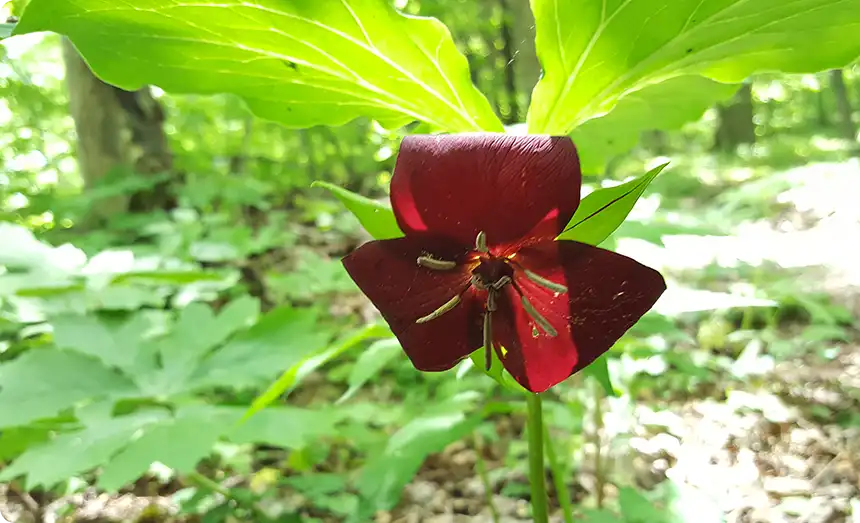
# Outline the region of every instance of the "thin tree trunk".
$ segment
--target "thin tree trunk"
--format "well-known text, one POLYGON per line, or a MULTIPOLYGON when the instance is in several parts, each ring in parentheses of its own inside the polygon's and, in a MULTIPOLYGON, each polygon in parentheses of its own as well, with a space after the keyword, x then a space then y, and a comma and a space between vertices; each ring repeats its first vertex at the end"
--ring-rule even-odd
POLYGON ((817 123, 822 128, 826 128, 830 126, 830 119, 827 111, 826 94, 824 89, 820 89, 815 93, 816 105, 817 123))
POLYGON ((846 86, 842 69, 833 69, 829 71, 830 81, 830 85, 834 94, 838 119, 838 127, 840 135, 844 138, 852 141, 856 140, 857 134, 857 128, 853 120, 853 110, 846 86))
MULTIPOLYGON (((173 168, 173 159, 163 127, 164 115, 162 106, 152 95, 148 87, 132 92, 123 90, 105 83, 96 78, 69 40, 64 39, 62 44, 71 114, 74 121, 77 137, 77 158, 86 189, 92 189, 111 174, 121 174, 150 176, 171 175, 173 168)), ((153 184, 149 189, 126 195, 115 196, 98 202, 83 221, 92 226, 122 212, 144 212, 175 207, 176 203, 169 190, 170 180, 166 179, 153 184)))
POLYGON ((514 66, 515 54, 515 45, 511 25, 511 20, 514 14, 509 7, 508 0, 498 0, 502 11, 502 15, 500 29, 500 36, 503 44, 501 50, 505 65, 504 68, 504 81, 506 96, 508 103, 508 115, 502 114, 503 123, 510 125, 519 122, 521 117, 526 115, 520 115, 519 99, 519 93, 516 83, 516 74, 514 66))
POLYGON ((719 122, 714 141, 714 149, 729 152, 734 151, 739 145, 755 143, 754 108, 752 98, 751 82, 747 82, 738 91, 732 101, 725 105, 718 106, 719 122))
POLYGON ((525 106, 528 106, 533 88, 541 76, 541 66, 537 57, 535 43, 535 22, 529 0, 505 0, 509 6, 514 52, 513 68, 516 74, 516 80, 517 92, 525 94, 524 98, 525 106))

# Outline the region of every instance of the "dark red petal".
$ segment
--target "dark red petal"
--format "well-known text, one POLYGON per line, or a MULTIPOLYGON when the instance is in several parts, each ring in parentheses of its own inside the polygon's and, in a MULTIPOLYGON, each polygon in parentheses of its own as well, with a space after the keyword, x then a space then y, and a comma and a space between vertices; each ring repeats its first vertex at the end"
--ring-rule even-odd
POLYGON ((494 318, 494 340, 509 351, 502 361, 505 367, 520 384, 534 392, 541 392, 559 383, 588 365, 605 352, 652 306, 666 289, 665 282, 658 272, 622 255, 588 245, 570 241, 545 242, 522 250, 513 261, 546 279, 568 286, 568 293, 559 295, 534 282, 521 270, 515 271, 514 282, 539 313, 546 318, 559 334, 550 338, 537 326, 538 336, 533 336, 534 322, 521 305, 517 291, 510 285, 494 318))
POLYGON ((464 245, 473 245, 478 232, 485 231, 490 245, 502 245, 517 241, 534 230, 540 222, 547 221, 549 226, 538 229, 548 238, 561 232, 575 212, 580 200, 581 174, 577 152, 569 137, 492 134, 466 134, 462 135, 408 135, 402 142, 391 185, 391 201, 398 223, 407 236, 416 232, 428 232, 450 238, 464 245))
POLYGON ((462 264, 452 271, 436 271, 416 265, 420 255, 431 254, 438 259, 453 260, 463 256, 463 250, 426 239, 406 237, 366 243, 345 257, 343 263, 350 276, 381 313, 416 368, 423 371, 439 371, 449 369, 482 345, 482 303, 475 298, 475 291, 468 286, 471 276, 470 266, 462 264), (468 289, 462 296, 462 301, 452 310, 435 319, 419 325, 416 320, 433 312, 463 290, 468 289))

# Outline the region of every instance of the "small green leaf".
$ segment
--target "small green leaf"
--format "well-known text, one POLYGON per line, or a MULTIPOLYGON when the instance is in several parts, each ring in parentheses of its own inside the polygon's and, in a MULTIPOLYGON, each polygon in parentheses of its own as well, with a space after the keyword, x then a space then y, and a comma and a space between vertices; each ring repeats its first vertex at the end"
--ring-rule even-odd
POLYGON ((667 514, 655 508, 654 504, 644 497, 640 492, 633 488, 629 487, 623 487, 619 489, 619 506, 626 522, 627 521, 638 523, 665 523, 667 514))
POLYGON ((352 370, 348 379, 349 388, 336 403, 342 403, 350 398, 368 381, 377 374, 392 360, 402 353, 402 349, 399 342, 396 338, 391 338, 376 341, 363 351, 357 360, 352 370))
POLYGON ((143 314, 133 314, 130 318, 118 321, 113 321, 106 318, 93 315, 66 315, 54 317, 50 320, 54 330, 54 344, 63 349, 71 349, 77 352, 99 358, 105 365, 119 368, 129 374, 134 374, 139 350, 145 334, 150 328, 149 320, 143 314))
POLYGON ((221 0, 216 3, 201 1, 148 0, 141 6, 95 0, 31 0, 14 34, 53 31, 68 36, 97 75, 109 83, 133 91, 148 83, 176 93, 229 93, 241 96, 256 115, 291 127, 336 126, 360 117, 376 119, 392 129, 419 119, 442 131, 500 131, 502 126, 485 97, 472 84, 466 58, 459 53, 446 26, 435 19, 399 14, 388 0, 295 1, 273 0, 221 0))
MULTIPOLYGON (((856 27, 860 21, 860 0, 762 0, 755 2, 743 0, 722 0, 715 2, 700 0, 674 0, 655 8, 653 0, 531 0, 536 22, 536 48, 544 73, 533 92, 527 120, 530 133, 564 135, 591 119, 609 112, 625 96, 657 83, 681 76, 700 75, 723 83, 739 83, 755 72, 770 71, 809 73, 848 65, 860 55, 860 40, 856 36, 856 27)), ((654 126, 659 128, 662 117, 659 113, 654 126)))
POLYGON ((368 461, 362 471, 357 483, 357 487, 365 503, 374 510, 391 510, 399 501, 405 485, 411 481, 429 454, 440 451, 453 441, 457 441, 473 431, 483 419, 477 415, 466 417, 461 411, 451 413, 441 413, 415 419, 392 435, 384 452, 368 461))
POLYGON ((11 36, 15 28, 16 24, 12 23, 0 23, 0 40, 6 39, 11 36))
POLYGON ((607 354, 603 354, 582 370, 582 372, 585 376, 589 376, 597 381, 602 387, 607 396, 614 397, 619 397, 612 383, 607 363, 607 354))
POLYGON ((0 481, 8 481, 20 476, 27 476, 26 484, 27 490, 39 486, 50 487, 79 473, 85 472, 108 462, 112 455, 131 441, 137 432, 152 424, 160 422, 166 418, 166 413, 149 411, 116 418, 109 418, 91 422, 82 430, 58 436, 46 444, 30 448, 9 466, 0 472, 0 481))
POLYGON ((344 352, 371 338, 380 337, 389 337, 393 335, 387 327, 377 324, 365 326, 329 347, 306 357, 301 361, 287 370, 262 394, 256 398, 243 417, 243 422, 275 401, 283 394, 293 389, 301 378, 308 373, 313 371, 344 352))
POLYGON ((188 383, 190 389, 231 386, 240 387, 255 385, 277 373, 279 369, 290 368, 307 356, 320 348, 329 338, 328 333, 320 330, 317 321, 317 312, 310 309, 299 309, 283 306, 271 311, 251 328, 236 335, 225 345, 202 360, 188 383))
POLYGON ((130 380, 111 369, 105 367, 98 359, 74 352, 51 349, 34 349, 7 363, 0 365, 0 427, 23 425, 38 419, 52 416, 83 401, 106 397, 134 396, 137 392, 135 386, 130 380))
POLYGON ((586 196, 581 202, 575 214, 563 232, 558 236, 557 240, 570 240, 593 245, 598 245, 609 237, 624 221, 644 191, 651 182, 669 163, 666 163, 655 168, 640 177, 617 186, 609 188, 599 189, 586 196))
POLYGON ((399 238, 404 236, 397 223, 393 212, 390 207, 347 190, 326 182, 317 181, 313 183, 311 187, 320 187, 331 191, 352 214, 357 218, 364 229, 376 240, 399 238))
POLYGON ((242 409, 235 409, 244 421, 230 430, 226 436, 231 442, 238 444, 248 444, 253 443, 275 445, 290 449, 300 449, 321 438, 331 437, 340 433, 336 428, 336 423, 340 420, 339 415, 336 411, 322 410, 312 410, 289 407, 270 407, 259 411, 249 418, 245 414, 242 409))
POLYGON ((159 462, 182 474, 193 470, 200 461, 209 454, 223 432, 227 431, 242 411, 235 409, 231 420, 217 409, 206 406, 181 408, 173 417, 148 426, 138 438, 132 440, 104 466, 98 480, 99 487, 109 491, 114 491, 142 476, 154 462, 159 462))

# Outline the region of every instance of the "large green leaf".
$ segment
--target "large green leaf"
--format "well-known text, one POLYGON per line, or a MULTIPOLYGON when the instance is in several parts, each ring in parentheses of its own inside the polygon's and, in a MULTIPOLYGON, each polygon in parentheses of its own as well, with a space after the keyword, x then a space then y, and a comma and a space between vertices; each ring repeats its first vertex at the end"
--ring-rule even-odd
POLYGON ((330 191, 358 220, 364 229, 375 239, 379 240, 396 238, 404 236, 397 223, 391 207, 326 182, 313 182, 312 186, 324 188, 330 191))
POLYGON ((697 119, 716 102, 730 98, 738 89, 739 85, 721 83, 699 76, 681 76, 648 87, 623 97, 615 108, 606 116, 590 120, 575 129, 571 135, 578 148, 583 173, 596 174, 603 172, 606 162, 614 156, 632 149, 638 142, 644 130, 672 130, 680 128, 686 123, 697 119))
POLYGON ((587 121, 611 110, 621 97, 650 85, 683 75, 701 75, 724 83, 739 83, 755 71, 814 72, 851 63, 860 53, 860 41, 855 34, 860 18, 860 0, 670 0, 657 5, 651 0, 531 0, 537 28, 536 48, 545 73, 534 91, 528 117, 529 130, 534 133, 565 134, 587 121))
POLYGON ((582 200, 576 212, 563 232, 558 236, 558 240, 571 240, 594 245, 598 245, 611 235, 624 221, 644 191, 654 178, 666 167, 667 163, 653 169, 638 178, 617 186, 596 190, 582 200))
POLYGON ((436 19, 404 16, 394 10, 387 0, 351 0, 329 1, 241 0, 201 1, 147 0, 133 4, 100 0, 31 0, 14 34, 49 30, 67 35, 97 74, 106 81, 131 91, 145 84, 155 84, 169 91, 188 93, 231 93, 241 96, 257 115, 293 127, 308 127, 319 124, 340 125, 363 115, 395 127, 418 119, 444 131, 502 130, 501 124, 483 95, 472 85, 466 59, 457 50, 446 27, 436 19))

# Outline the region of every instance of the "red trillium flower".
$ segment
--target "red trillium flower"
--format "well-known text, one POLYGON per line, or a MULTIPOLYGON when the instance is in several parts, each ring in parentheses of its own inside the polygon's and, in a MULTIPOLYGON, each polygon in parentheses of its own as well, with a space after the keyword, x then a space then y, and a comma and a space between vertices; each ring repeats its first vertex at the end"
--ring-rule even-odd
POLYGON ((489 347, 487 365, 495 352, 506 370, 527 390, 541 393, 582 369, 610 348, 656 301, 666 288, 661 274, 627 257, 583 243, 555 239, 564 229, 580 204, 581 174, 576 148, 568 137, 491 134, 409 136, 403 140, 391 184, 391 201, 396 220, 406 237, 368 242, 344 258, 345 269, 382 314, 417 370, 445 371, 482 346, 489 347))

